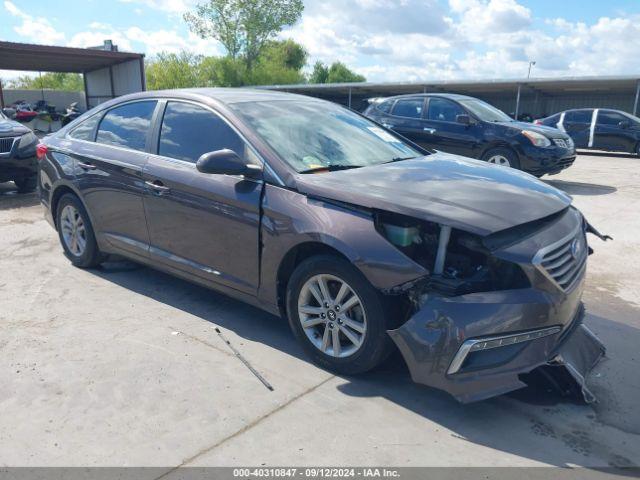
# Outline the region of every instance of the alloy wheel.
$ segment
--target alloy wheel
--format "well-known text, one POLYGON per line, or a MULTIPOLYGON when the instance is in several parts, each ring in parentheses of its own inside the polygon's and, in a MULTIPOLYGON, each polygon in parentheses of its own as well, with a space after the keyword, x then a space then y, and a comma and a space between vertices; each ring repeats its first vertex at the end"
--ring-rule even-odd
POLYGON ((352 288, 343 280, 333 275, 325 274, 319 274, 310 278, 301 289, 298 300, 298 316, 305 334, 314 346, 326 355, 343 358, 350 356, 359 350, 364 341, 367 329, 366 314, 361 300, 352 288))
POLYGON ((79 257, 83 255, 86 249, 87 243, 87 234, 84 222, 78 210, 73 205, 66 205, 63 209, 60 216, 60 227, 62 232, 62 236, 66 247, 73 255, 79 257))
POLYGON ((507 166, 507 167, 511 166, 509 160, 503 155, 501 155, 497 154, 499 155, 494 155, 490 157, 486 162, 491 163, 503 166, 507 166))

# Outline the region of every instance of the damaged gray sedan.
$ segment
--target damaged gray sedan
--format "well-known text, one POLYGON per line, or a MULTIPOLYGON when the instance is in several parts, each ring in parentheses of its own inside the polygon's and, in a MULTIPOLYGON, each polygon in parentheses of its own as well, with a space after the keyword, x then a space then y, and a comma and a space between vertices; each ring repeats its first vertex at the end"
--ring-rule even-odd
POLYGON ((461 157, 426 151, 368 119, 332 103, 289 94, 246 90, 204 89, 138 93, 107 102, 77 119, 38 147, 41 198, 68 258, 76 267, 95 267, 115 253, 220 291, 287 318, 302 347, 318 365, 342 374, 359 374, 380 365, 397 346, 405 360, 414 381, 447 391, 462 402, 476 401, 524 387, 523 377, 533 371, 560 372, 591 400, 583 379, 605 352, 602 345, 581 322, 585 313, 581 301, 589 248, 585 234, 591 232, 603 238, 571 204, 570 197, 522 172, 461 157))

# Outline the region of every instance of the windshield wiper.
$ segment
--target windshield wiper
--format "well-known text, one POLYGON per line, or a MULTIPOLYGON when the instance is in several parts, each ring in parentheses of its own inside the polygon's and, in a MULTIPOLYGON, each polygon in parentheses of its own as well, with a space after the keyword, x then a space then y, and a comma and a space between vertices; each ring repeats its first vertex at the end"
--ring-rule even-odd
POLYGON ((365 165, 356 165, 334 164, 328 164, 330 165, 320 166, 301 171, 299 173, 303 174, 319 172, 320 171, 329 171, 329 172, 359 168, 363 167, 365 165))
POLYGON ((390 160, 391 161, 383 162, 384 163, 393 163, 401 161, 413 159, 418 157, 414 156, 409 156, 407 157, 396 157, 390 160))

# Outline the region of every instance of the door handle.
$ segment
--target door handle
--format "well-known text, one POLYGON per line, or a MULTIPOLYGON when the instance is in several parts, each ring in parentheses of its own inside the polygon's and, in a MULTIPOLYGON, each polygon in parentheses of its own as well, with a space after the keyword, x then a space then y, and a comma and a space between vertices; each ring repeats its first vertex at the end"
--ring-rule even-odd
POLYGON ((424 127, 423 130, 424 131, 430 134, 434 134, 436 133, 436 129, 427 127, 424 127))
POLYGON ((82 162, 78 162, 78 166, 83 169, 86 170, 94 170, 97 168, 96 166, 89 163, 82 162))
POLYGON ((150 189, 158 194, 162 194, 167 192, 170 191, 170 188, 164 185, 158 180, 157 180, 153 182, 149 181, 145 181, 145 185, 150 189))

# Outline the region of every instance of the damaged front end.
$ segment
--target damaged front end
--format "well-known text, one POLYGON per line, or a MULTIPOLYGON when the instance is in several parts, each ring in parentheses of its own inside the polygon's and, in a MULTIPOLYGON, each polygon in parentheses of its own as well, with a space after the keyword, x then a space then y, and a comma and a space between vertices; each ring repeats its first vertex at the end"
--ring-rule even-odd
POLYGON ((595 399, 585 386, 585 377, 605 353, 604 347, 582 322, 585 312, 581 300, 589 250, 585 234, 593 229, 575 208, 568 208, 551 216, 484 237, 476 236, 444 226, 380 212, 376 217, 376 225, 380 233, 413 260, 428 269, 428 275, 413 282, 390 289, 384 293, 402 298, 409 312, 407 321, 388 332, 404 357, 414 381, 447 391, 461 402, 474 402, 527 386, 523 380, 532 370, 539 369, 568 391, 578 391, 588 403, 595 399))

